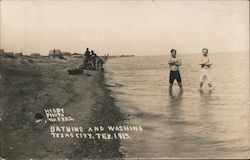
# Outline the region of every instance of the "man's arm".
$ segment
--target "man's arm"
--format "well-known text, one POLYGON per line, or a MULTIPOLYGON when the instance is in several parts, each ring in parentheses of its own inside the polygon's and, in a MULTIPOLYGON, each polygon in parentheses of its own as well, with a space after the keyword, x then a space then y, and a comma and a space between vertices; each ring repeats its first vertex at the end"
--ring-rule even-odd
POLYGON ((200 65, 207 65, 205 64, 209 63, 209 59, 207 59, 207 60, 201 59, 201 61, 200 65))
POLYGON ((174 63, 175 65, 179 66, 183 65, 182 64, 181 60, 176 60, 178 61, 174 63))
POLYGON ((168 63, 170 65, 174 65, 172 64, 176 63, 171 60, 169 60, 168 63))

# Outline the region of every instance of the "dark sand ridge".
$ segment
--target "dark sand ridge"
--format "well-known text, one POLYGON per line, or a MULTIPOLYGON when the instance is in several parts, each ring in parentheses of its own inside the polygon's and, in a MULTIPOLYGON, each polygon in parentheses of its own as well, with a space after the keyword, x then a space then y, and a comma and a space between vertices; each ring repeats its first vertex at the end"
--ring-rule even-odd
POLYGON ((81 126, 85 128, 95 126, 122 125, 124 120, 124 116, 114 104, 114 100, 109 96, 109 92, 105 87, 103 71, 86 71, 82 74, 73 76, 67 74, 67 69, 78 67, 82 62, 82 58, 74 58, 66 57, 67 61, 47 57, 33 58, 28 57, 16 58, 6 58, 1 58, 0 71, 2 78, 0 81, 1 97, 1 114, 1 153, 0 157, 8 159, 51 159, 66 158, 73 159, 96 158, 105 158, 124 157, 120 150, 120 140, 96 140, 69 138, 53 138, 49 133, 49 128, 51 125, 64 126, 81 126), (64 108, 66 116, 70 116, 74 118, 74 122, 52 122, 44 123, 44 121, 36 124, 34 116, 38 112, 44 114, 43 108, 53 108, 61 106, 64 108), (85 76, 87 72, 92 76, 85 76))

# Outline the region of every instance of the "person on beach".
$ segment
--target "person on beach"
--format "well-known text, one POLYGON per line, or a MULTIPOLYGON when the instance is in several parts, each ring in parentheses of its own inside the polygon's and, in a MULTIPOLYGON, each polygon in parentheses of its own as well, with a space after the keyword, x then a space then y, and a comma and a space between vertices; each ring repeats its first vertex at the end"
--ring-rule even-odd
POLYGON ((210 72, 210 68, 212 64, 209 58, 208 57, 208 49, 204 48, 203 50, 202 48, 202 54, 201 63, 199 64, 201 67, 200 83, 200 90, 202 90, 203 83, 204 83, 206 79, 206 81, 208 85, 210 90, 214 89, 212 88, 211 79, 210 72))
POLYGON ((92 69, 96 70, 94 69, 96 69, 96 59, 97 55, 95 54, 93 50, 91 50, 91 55, 92 69))
POLYGON ((98 68, 103 69, 103 65, 104 63, 101 57, 97 56, 97 64, 98 68))
POLYGON ((174 80, 176 80, 178 83, 179 89, 180 87, 180 92, 183 92, 183 90, 181 76, 179 70, 179 66, 181 66, 181 60, 176 58, 176 55, 177 53, 175 49, 171 49, 171 51, 170 52, 172 57, 171 58, 168 62, 168 63, 170 67, 169 85, 169 91, 172 92, 172 89, 174 80))
POLYGON ((90 57, 90 55, 89 48, 86 48, 86 50, 84 54, 84 62, 83 63, 85 64, 83 64, 85 68, 88 68, 88 64, 90 57))

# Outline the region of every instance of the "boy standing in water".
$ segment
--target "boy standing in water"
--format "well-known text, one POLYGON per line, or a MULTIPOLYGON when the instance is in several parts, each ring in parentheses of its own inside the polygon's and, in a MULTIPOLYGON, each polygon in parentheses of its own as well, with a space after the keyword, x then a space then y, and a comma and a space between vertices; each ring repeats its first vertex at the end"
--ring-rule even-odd
POLYGON ((202 53, 203 57, 202 55, 200 66, 201 64, 201 69, 200 84, 200 90, 202 90, 202 87, 205 80, 206 80, 208 85, 211 91, 213 89, 212 87, 210 73, 210 66, 212 65, 208 57, 208 49, 204 48, 203 50, 202 48, 202 53))
POLYGON ((180 92, 184 91, 183 90, 182 84, 181 81, 181 77, 179 71, 179 66, 181 66, 181 60, 176 58, 176 51, 175 49, 171 49, 171 52, 170 50, 172 58, 170 59, 168 63, 170 67, 169 85, 169 92, 172 92, 172 89, 174 80, 176 80, 178 83, 179 89, 180 87, 180 92))

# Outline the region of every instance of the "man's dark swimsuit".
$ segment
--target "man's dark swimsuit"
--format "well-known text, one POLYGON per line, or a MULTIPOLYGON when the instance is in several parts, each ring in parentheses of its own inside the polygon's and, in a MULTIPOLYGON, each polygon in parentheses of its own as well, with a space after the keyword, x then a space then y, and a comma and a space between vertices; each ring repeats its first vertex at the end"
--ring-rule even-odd
POLYGON ((175 80, 179 83, 181 83, 181 77, 179 71, 180 70, 176 71, 170 71, 169 82, 171 85, 174 81, 175 80))

